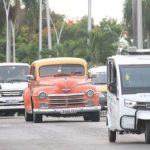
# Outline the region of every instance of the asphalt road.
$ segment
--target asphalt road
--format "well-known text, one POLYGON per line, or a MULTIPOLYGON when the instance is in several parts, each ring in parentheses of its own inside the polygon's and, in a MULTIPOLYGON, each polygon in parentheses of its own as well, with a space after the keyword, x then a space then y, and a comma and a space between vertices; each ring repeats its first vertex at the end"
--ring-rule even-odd
POLYGON ((117 139, 116 143, 109 143, 108 139, 106 123, 105 122, 105 118, 103 117, 100 122, 84 122, 82 117, 74 118, 59 118, 45 117, 43 123, 36 124, 31 122, 25 122, 23 115, 18 117, 0 117, 0 150, 104 150, 150 150, 150 145, 144 143, 144 135, 131 135, 133 134, 125 135, 117 135, 117 139))

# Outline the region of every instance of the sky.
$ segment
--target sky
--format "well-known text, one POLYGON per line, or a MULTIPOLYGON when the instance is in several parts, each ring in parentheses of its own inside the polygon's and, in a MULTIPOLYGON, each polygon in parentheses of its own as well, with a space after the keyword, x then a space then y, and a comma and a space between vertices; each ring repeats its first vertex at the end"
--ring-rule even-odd
MULTIPOLYGON (((124 0, 91 0, 92 7, 91 8, 91 14, 94 19, 95 24, 98 24, 102 19, 103 18, 107 17, 109 18, 113 18, 118 20, 118 22, 121 22, 123 15, 123 4, 124 0)), ((49 0, 49 6, 51 10, 51 11, 55 11, 55 13, 62 14, 66 16, 67 18, 72 19, 79 19, 84 16, 86 15, 87 17, 88 13, 88 0, 49 0)))

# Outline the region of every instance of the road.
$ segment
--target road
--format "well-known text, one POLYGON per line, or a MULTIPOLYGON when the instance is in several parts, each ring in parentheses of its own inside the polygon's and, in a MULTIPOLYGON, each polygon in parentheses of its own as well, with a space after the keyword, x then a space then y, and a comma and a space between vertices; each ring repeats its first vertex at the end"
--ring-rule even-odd
POLYGON ((84 122, 82 117, 74 118, 60 118, 44 117, 44 122, 37 124, 30 122, 25 122, 23 115, 16 117, 0 117, 0 150, 98 150, 102 149, 107 150, 148 150, 150 149, 150 145, 144 143, 144 135, 117 135, 117 139, 116 143, 108 143, 107 129, 105 121, 105 117, 101 118, 101 122, 84 122))

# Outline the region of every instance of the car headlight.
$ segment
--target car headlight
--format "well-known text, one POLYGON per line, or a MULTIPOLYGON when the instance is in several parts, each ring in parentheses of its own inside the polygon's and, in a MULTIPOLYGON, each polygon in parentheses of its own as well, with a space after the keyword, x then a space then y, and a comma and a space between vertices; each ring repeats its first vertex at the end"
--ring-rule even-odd
POLYGON ((92 90, 88 90, 86 93, 87 96, 89 97, 93 97, 94 95, 94 91, 92 90))
POLYGON ((39 98, 42 100, 46 98, 47 96, 48 95, 44 92, 40 92, 39 94, 39 98))
POLYGON ((124 102, 126 107, 133 108, 137 105, 137 102, 129 100, 124 99, 126 100, 124 102))

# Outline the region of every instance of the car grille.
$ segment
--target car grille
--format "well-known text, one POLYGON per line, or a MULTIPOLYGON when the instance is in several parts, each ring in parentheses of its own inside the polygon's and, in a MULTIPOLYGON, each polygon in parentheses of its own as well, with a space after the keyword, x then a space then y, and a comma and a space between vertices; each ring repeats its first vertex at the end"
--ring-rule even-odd
POLYGON ((84 93, 76 93, 72 94, 54 94, 48 95, 49 105, 48 103, 49 107, 54 108, 70 107, 75 106, 83 106, 85 103, 86 102, 83 97, 84 97, 84 93))
POLYGON ((18 97, 22 96, 23 92, 22 90, 17 91, 19 90, 15 91, 0 91, 1 98, 2 97, 18 97))
POLYGON ((137 102, 137 105, 133 108, 140 110, 150 110, 150 102, 137 102))

